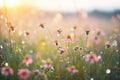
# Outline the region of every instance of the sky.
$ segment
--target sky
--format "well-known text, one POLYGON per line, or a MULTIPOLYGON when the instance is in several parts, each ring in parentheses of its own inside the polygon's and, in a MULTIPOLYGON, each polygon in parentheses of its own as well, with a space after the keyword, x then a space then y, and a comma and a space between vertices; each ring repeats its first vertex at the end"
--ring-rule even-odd
MULTIPOLYGON (((112 11, 116 9, 120 9, 120 0, 6 0, 7 5, 11 5, 12 6, 17 5, 17 2, 25 5, 29 5, 35 7, 39 9, 50 11, 54 11, 67 12, 75 12, 79 10, 84 10, 89 11, 97 9, 98 10, 108 11, 112 11)), ((0 0, 0 7, 1 5, 3 0, 0 0)))
POLYGON ((35 7, 45 10, 54 11, 71 12, 72 12, 83 9, 83 10, 90 11, 96 9, 106 11, 111 11, 116 9, 120 9, 120 0, 31 0, 30 4, 35 7))

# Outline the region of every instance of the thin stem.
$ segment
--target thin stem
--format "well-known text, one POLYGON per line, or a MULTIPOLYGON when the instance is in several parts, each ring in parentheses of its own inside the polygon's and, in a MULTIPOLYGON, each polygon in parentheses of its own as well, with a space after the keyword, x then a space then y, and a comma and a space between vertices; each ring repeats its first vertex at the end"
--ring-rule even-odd
POLYGON ((47 27, 46 28, 45 26, 46 30, 51 37, 51 39, 55 39, 54 38, 52 34, 47 27))
POLYGON ((88 36, 87 34, 86 39, 85 49, 86 48, 87 48, 88 36))

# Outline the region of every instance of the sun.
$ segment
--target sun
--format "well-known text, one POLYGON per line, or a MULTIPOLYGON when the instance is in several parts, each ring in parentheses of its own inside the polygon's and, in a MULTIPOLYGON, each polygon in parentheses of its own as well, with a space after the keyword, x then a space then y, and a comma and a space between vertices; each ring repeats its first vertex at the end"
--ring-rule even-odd
POLYGON ((0 5, 2 5, 2 7, 5 3, 6 6, 12 8, 10 7, 15 7, 19 6, 20 2, 20 0, 0 0, 0 5))

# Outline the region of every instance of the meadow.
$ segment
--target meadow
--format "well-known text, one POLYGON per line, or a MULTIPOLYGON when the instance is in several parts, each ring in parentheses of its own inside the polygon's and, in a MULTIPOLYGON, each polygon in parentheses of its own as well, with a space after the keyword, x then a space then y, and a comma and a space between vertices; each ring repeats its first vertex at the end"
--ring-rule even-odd
POLYGON ((120 17, 118 16, 114 16, 106 20, 104 19, 98 19, 96 18, 94 19, 88 16, 87 17, 87 13, 83 13, 83 15, 81 15, 78 21, 75 16, 71 17, 66 17, 59 13, 56 13, 54 17, 53 18, 53 13, 47 13, 41 12, 43 11, 37 12, 33 10, 29 13, 28 14, 26 10, 24 10, 20 12, 10 12, 6 14, 1 10, 0 15, 0 80, 120 80, 120 17))

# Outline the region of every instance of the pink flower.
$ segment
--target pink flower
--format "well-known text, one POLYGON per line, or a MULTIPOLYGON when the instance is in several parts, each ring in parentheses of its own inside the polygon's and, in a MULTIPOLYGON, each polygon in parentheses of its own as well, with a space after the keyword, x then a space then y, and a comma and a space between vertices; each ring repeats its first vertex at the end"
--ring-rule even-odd
POLYGON ((112 45, 108 42, 105 43, 105 48, 110 48, 111 46, 112 45))
POLYGON ((56 40, 52 42, 54 44, 52 45, 58 46, 59 44, 57 40, 56 40))
POLYGON ((89 53, 91 54, 87 54, 85 57, 85 61, 88 62, 92 63, 92 64, 99 61, 99 59, 97 55, 93 53, 89 53))
POLYGON ((33 62, 33 60, 31 56, 27 56, 23 59, 22 63, 27 65, 28 67, 30 63, 31 65, 33 62))
POLYGON ((101 41, 102 40, 98 37, 96 35, 93 39, 93 41, 95 44, 99 44, 101 41))
POLYGON ((57 34, 61 34, 62 33, 62 29, 60 28, 57 29, 57 34))
POLYGON ((42 60, 43 65, 45 69, 50 69, 54 66, 52 66, 52 61, 49 59, 45 60, 42 60))
POLYGON ((27 69, 21 69, 18 71, 18 75, 20 78, 21 79, 25 80, 29 78, 30 76, 30 71, 27 69))
POLYGON ((86 35, 89 35, 90 31, 91 30, 86 30, 86 35))
POLYGON ((70 66, 66 68, 67 71, 74 74, 79 72, 78 71, 75 67, 76 66, 70 66))
POLYGON ((105 32, 99 29, 96 29, 95 32, 98 36, 100 35, 104 36, 105 34, 105 32))
POLYGON ((67 39, 68 42, 72 42, 73 41, 70 35, 69 36, 68 34, 67 39))
POLYGON ((1 73, 6 76, 12 75, 13 73, 13 69, 11 67, 7 66, 6 66, 1 69, 1 73))
POLYGON ((60 54, 63 54, 65 51, 62 47, 59 47, 60 54))

